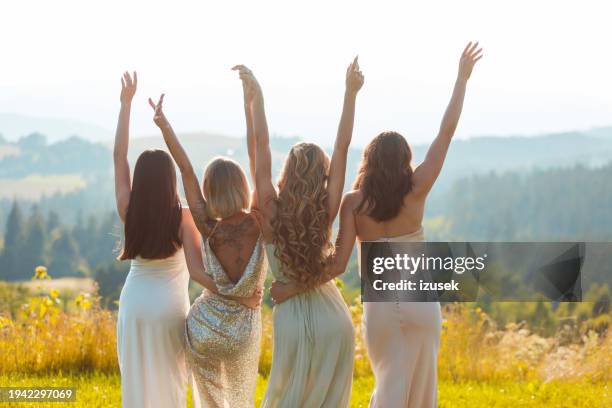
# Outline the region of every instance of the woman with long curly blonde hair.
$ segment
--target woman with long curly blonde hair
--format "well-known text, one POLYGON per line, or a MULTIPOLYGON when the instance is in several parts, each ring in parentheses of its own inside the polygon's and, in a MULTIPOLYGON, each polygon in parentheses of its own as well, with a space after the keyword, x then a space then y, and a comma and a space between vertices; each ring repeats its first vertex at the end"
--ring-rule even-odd
POLYGON ((261 89, 251 72, 246 67, 240 66, 240 76, 250 96, 249 103, 255 134, 255 171, 256 197, 270 268, 276 280, 294 283, 303 289, 302 293, 275 307, 273 312, 274 338, 272 367, 262 408, 317 407, 341 408, 349 406, 354 352, 354 331, 348 309, 337 287, 331 282, 325 283, 325 263, 332 247, 330 240, 331 225, 338 212, 343 191, 347 156, 353 128, 356 96, 364 81, 356 57, 347 69, 344 105, 331 161, 319 146, 311 143, 299 143, 292 147, 286 160, 276 189, 272 183, 269 138, 261 89))

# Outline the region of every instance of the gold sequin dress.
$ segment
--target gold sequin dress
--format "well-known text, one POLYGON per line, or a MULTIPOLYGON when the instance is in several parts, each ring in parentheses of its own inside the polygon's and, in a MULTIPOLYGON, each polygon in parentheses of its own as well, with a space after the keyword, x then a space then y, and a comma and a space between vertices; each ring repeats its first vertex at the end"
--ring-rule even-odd
MULTIPOLYGON (((203 407, 227 407, 232 408, 253 407, 259 357, 261 333, 261 311, 250 309, 234 301, 204 290, 201 296, 196 299, 189 312, 186 325, 187 360, 197 385, 203 407)), ((266 265, 262 239, 260 235, 242 277, 234 284, 229 278, 206 240, 205 245, 207 273, 213 278, 221 294, 241 297, 250 295, 265 278, 266 265)))

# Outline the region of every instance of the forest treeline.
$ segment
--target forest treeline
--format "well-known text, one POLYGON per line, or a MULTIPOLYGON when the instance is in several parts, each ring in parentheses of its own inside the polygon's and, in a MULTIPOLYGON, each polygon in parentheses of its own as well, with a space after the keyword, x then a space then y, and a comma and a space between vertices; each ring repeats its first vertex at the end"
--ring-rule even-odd
POLYGON ((16 200, 7 217, 2 250, 0 254, 0 280, 27 280, 31 278, 35 267, 39 265, 46 265, 54 277, 75 276, 79 277, 92 276, 97 268, 112 261, 116 253, 122 233, 118 219, 111 211, 97 216, 91 215, 86 218, 77 214, 77 222, 73 224, 65 224, 57 213, 53 211, 44 216, 37 206, 33 206, 26 214, 16 200))
MULTIPOLYGON (((75 224, 79 210, 86 217, 114 210, 112 175, 112 153, 109 145, 95 142, 76 136, 50 143, 42 133, 33 133, 14 141, 5 140, 0 135, 0 189, 4 187, 3 181, 13 180, 28 188, 24 178, 34 175, 43 177, 52 176, 78 176, 86 185, 70 193, 48 193, 33 201, 25 201, 14 183, 10 184, 14 190, 0 190, 0 232, 4 232, 6 219, 16 196, 23 202, 24 210, 36 203, 43 214, 55 211, 65 223, 75 224)), ((444 168, 428 202, 427 215, 431 216, 449 213, 447 193, 458 181, 479 174, 515 172, 527 173, 536 168, 572 168, 580 163, 588 169, 603 166, 612 159, 612 127, 578 132, 570 132, 529 137, 478 137, 453 141, 444 168)), ((201 172, 208 161, 218 155, 229 155, 244 166, 248 164, 246 148, 244 139, 201 133, 180 135, 196 168, 201 172)), ((273 174, 278 174, 285 155, 298 138, 272 137, 270 142, 273 155, 273 174)), ((161 137, 152 136, 145 138, 134 138, 129 160, 133 163, 140 152, 146 148, 165 147, 161 137)), ((347 168, 347 189, 352 185, 362 154, 362 148, 350 147, 347 168)), ((420 163, 428 148, 427 144, 413 144, 414 163, 420 163)), ((407 140, 411 142, 411 135, 406 134, 407 140)))
MULTIPOLYGON (((572 133, 529 138, 476 138, 454 142, 439 183, 430 196, 425 222, 426 236, 433 241, 559 241, 563 240, 612 241, 612 129, 608 128, 589 134, 572 133)), ((71 276, 90 277, 97 281, 102 295, 112 300, 117 298, 129 265, 115 260, 123 229, 114 211, 110 149, 106 146, 76 137, 49 144, 42 134, 31 134, 13 143, 0 139, 0 179, 15 179, 32 174, 80 174, 88 184, 77 191, 44 196, 38 201, 16 200, 6 193, 0 201, 0 280, 17 281, 30 280, 35 266, 46 265, 53 277, 71 276)), ((217 138, 213 150, 205 134, 185 138, 195 162, 202 168, 212 155, 229 153, 240 162, 245 162, 246 154, 239 139, 217 138)), ((276 174, 283 155, 295 139, 272 138, 276 174)), ((361 157, 361 149, 351 148, 347 173, 347 190, 351 184, 361 157)), ((348 287, 357 289, 359 284, 354 260, 345 279, 348 287)), ((153 145, 155 138, 141 139, 133 154, 153 145)), ((426 146, 416 145, 414 149, 415 163, 425 154, 426 146)))
MULTIPOLYGON (((492 172, 457 180, 449 190, 438 198, 440 211, 425 219, 427 238, 434 241, 531 241, 538 240, 561 241, 612 241, 612 162, 602 167, 590 168, 579 165, 572 167, 524 172, 512 171, 499 174, 492 172)), ((127 265, 115 261, 122 231, 120 222, 112 210, 84 215, 85 211, 75 211, 76 222, 68 222, 53 210, 44 213, 39 207, 14 201, 6 217, 3 247, 0 251, 0 280, 29 280, 36 265, 47 265, 54 277, 71 276, 90 276, 100 280, 111 279, 100 288, 108 292, 115 292, 113 285, 121 285, 121 279, 113 278, 113 270, 125 271, 127 265)))
POLYGON ((491 241, 612 241, 612 161, 606 165, 594 169, 579 165, 573 167, 519 172, 515 171, 499 174, 494 172, 473 176, 456 181, 448 192, 442 198, 439 229, 436 233, 446 235, 438 237, 447 240, 491 241))

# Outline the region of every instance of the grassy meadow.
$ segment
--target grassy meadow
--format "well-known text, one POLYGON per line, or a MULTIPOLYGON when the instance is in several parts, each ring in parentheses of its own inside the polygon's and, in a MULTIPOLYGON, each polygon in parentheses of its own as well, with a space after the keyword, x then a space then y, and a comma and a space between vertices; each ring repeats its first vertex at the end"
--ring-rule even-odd
MULTIPOLYGON (((525 320, 518 320, 501 325, 493 317, 507 308, 530 315, 542 313, 539 304, 496 304, 486 311, 472 304, 445 305, 439 364, 439 401, 441 407, 612 407, 612 335, 608 334, 609 313, 594 319, 571 319, 567 316, 579 316, 593 306, 589 304, 565 304, 554 311, 556 321, 563 322, 552 329, 537 329, 525 320)), ((117 366, 115 330, 116 312, 101 308, 95 292, 67 296, 54 286, 44 268, 37 268, 34 285, 39 291, 23 292, 22 304, 0 312, 0 386, 73 386, 77 388, 77 402, 69 405, 75 407, 120 407, 120 379, 117 366)), ((361 339, 361 304, 353 299, 350 307, 357 334, 357 346, 351 407, 366 407, 374 384, 364 345, 361 339)), ((264 332, 256 401, 261 402, 271 364, 272 337, 271 310, 264 307, 264 332)), ((17 403, 0 405, 25 407, 58 406, 63 404, 17 403)), ((0 296, 10 289, 0 286, 0 296)))

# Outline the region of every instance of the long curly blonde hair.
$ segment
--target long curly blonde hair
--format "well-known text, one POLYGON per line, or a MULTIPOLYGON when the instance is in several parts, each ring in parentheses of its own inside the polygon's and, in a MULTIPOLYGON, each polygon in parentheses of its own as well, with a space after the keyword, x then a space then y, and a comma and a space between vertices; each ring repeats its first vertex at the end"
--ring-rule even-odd
POLYGON ((316 285, 323 273, 323 266, 332 247, 330 240, 331 232, 327 207, 327 177, 329 169, 329 158, 320 147, 312 143, 298 143, 292 147, 286 160, 278 182, 279 192, 277 202, 277 214, 272 223, 274 231, 275 254, 281 264, 281 269, 285 276, 302 286, 311 287, 316 285))

